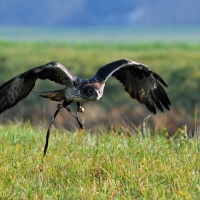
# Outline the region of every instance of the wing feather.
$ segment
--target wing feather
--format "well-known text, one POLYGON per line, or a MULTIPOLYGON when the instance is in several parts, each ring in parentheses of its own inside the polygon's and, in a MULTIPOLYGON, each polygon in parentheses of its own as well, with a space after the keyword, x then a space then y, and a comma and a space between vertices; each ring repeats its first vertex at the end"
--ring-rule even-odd
POLYGON ((57 62, 51 62, 41 66, 29 70, 17 76, 0 86, 0 113, 4 112, 7 109, 12 107, 19 102, 19 101, 28 96, 29 93, 31 92, 35 85, 36 80, 39 78, 43 80, 48 79, 57 83, 64 85, 69 85, 67 86, 73 85, 73 83, 76 79, 78 77, 73 76, 64 66, 57 62))
POLYGON ((161 77, 146 66, 140 63, 131 60, 125 59, 121 59, 108 64, 104 66, 99 69, 94 77, 98 80, 102 82, 106 82, 106 81, 110 76, 114 76, 118 80, 124 85, 125 89, 133 99, 137 99, 141 103, 145 104, 150 111, 155 114, 156 112, 156 107, 163 112, 163 105, 166 109, 170 109, 170 101, 166 93, 161 84, 167 87, 167 85, 161 77))

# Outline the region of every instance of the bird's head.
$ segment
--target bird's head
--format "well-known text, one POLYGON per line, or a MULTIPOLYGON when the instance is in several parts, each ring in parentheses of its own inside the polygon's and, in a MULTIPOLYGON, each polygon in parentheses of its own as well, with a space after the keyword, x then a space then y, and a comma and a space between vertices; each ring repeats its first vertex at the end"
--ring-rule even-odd
POLYGON ((97 89, 91 86, 86 86, 82 88, 81 87, 80 92, 81 96, 85 99, 89 101, 96 101, 100 99, 101 98, 100 91, 97 89))

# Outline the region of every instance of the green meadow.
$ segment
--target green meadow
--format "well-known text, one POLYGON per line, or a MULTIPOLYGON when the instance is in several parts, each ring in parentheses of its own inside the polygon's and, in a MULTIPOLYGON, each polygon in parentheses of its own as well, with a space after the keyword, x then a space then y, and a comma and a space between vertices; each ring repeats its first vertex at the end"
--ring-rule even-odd
POLYGON ((38 81, 32 93, 24 100, 0 116, 0 199, 200 199, 200 180, 199 105, 200 95, 199 91, 200 85, 200 44, 170 43, 112 44, 91 43, 31 42, 10 42, 0 41, 0 85, 11 78, 29 69, 54 60, 58 61, 67 67, 74 75, 86 78, 92 77, 98 68, 117 59, 128 58, 146 64, 163 78, 169 86, 165 89, 172 103, 171 110, 150 117, 145 129, 142 133, 142 121, 150 114, 144 106, 131 99, 117 80, 110 78, 106 85, 104 95, 101 101, 85 105, 85 112, 80 116, 85 125, 86 129, 80 131, 74 119, 64 111, 59 114, 51 131, 50 143, 46 157, 42 161, 46 130, 56 109, 56 103, 38 97, 38 92, 64 88, 49 81, 38 81))
POLYGON ((200 144, 197 138, 189 139, 180 129, 178 135, 168 138, 166 129, 158 130, 155 129, 153 138, 147 133, 143 136, 139 131, 136 135, 129 129, 122 128, 100 131, 94 135, 90 134, 88 130, 82 131, 75 130, 70 132, 64 129, 53 129, 50 141, 50 145, 46 156, 42 162, 43 151, 46 129, 41 126, 33 126, 28 123, 24 123, 18 122, 0 126, 0 157, 1 161, 0 170, 0 195, 1 199, 199 199, 200 193, 200 161, 199 157, 200 149, 200 144))

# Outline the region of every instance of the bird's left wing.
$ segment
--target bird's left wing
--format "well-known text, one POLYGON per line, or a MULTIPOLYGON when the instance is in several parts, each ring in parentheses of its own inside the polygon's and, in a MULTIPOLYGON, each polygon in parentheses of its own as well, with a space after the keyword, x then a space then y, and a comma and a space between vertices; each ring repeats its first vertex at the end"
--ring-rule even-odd
POLYGON ((170 102, 168 97, 166 93, 160 83, 167 87, 167 85, 161 77, 146 66, 140 63, 131 60, 125 59, 121 59, 108 64, 100 68, 97 72, 94 78, 101 82, 105 82, 111 75, 115 77, 125 86, 125 91, 128 92, 131 97, 146 105, 146 106, 151 112, 156 113, 156 107, 163 112, 163 105, 166 109, 170 109, 170 102))
POLYGON ((41 66, 32 69, 21 74, 8 81, 2 85, 0 87, 0 113, 1 113, 7 109, 12 107, 18 102, 29 94, 35 85, 36 80, 39 78, 43 80, 48 79, 57 83, 64 85, 73 85, 73 83, 76 79, 78 77, 73 76, 64 66, 57 62, 51 62, 41 66))

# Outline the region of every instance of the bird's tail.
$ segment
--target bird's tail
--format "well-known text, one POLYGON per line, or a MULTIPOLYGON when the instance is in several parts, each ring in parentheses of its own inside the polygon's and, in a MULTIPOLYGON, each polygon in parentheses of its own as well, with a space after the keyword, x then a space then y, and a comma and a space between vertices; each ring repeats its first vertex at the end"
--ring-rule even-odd
POLYGON ((60 90, 54 91, 40 92, 40 95, 38 95, 44 98, 49 98, 54 101, 61 101, 65 100, 64 89, 60 90))

